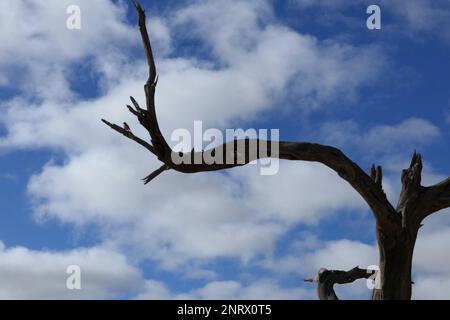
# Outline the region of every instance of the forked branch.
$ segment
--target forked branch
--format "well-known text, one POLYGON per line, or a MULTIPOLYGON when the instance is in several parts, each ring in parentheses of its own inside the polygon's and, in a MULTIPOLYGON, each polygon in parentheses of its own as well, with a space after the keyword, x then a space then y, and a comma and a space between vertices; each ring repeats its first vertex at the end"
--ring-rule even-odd
POLYGON ((437 184, 427 187, 421 186, 423 165, 422 157, 419 153, 414 152, 410 165, 408 169, 403 170, 402 175, 402 188, 397 209, 403 216, 403 228, 408 224, 414 227, 419 227, 424 218, 436 212, 450 207, 450 177, 437 184))
POLYGON ((434 213, 439 211, 450 207, 450 178, 447 178, 439 183, 429 187, 424 187, 422 193, 421 202, 420 204, 423 209, 422 211, 423 213, 422 219, 434 213))
POLYGON ((376 271, 372 270, 362 269, 357 266, 349 271, 331 270, 324 268, 320 269, 317 276, 313 278, 308 278, 303 281, 317 283, 317 290, 318 296, 320 300, 339 300, 334 290, 334 284, 344 284, 351 283, 359 279, 367 279, 375 275, 376 271))
POLYGON ((147 142, 140 138, 134 135, 132 132, 125 129, 115 124, 110 123, 106 120, 102 119, 103 124, 104 123, 114 130, 122 134, 126 137, 136 142, 141 145, 152 153, 156 155, 156 153, 153 146, 147 142))
POLYGON ((311 143, 299 142, 248 140, 231 141, 210 150, 183 154, 183 158, 192 160, 176 164, 173 160, 179 154, 173 152, 162 135, 156 116, 154 99, 157 82, 157 72, 149 36, 147 30, 145 12, 137 2, 133 1, 134 5, 139 17, 139 26, 149 70, 149 77, 144 87, 146 98, 146 110, 140 108, 136 100, 131 97, 134 108, 127 106, 128 110, 136 117, 143 127, 149 132, 151 143, 146 142, 118 126, 102 120, 111 128, 143 146, 155 155, 163 164, 160 168, 145 178, 143 182, 147 183, 163 172, 171 169, 185 173, 192 173, 222 170, 244 165, 261 158, 270 157, 276 157, 280 159, 319 162, 329 167, 350 184, 363 198, 368 204, 374 213, 378 223, 387 228, 397 228, 401 222, 400 216, 388 200, 382 189, 382 180, 381 167, 377 168, 372 178, 337 148, 311 143), (211 163, 204 160, 205 156, 222 155, 217 162, 211 163), (267 152, 275 143, 279 152, 271 153, 267 152), (242 153, 236 146, 243 143, 246 147, 242 153), (191 161, 195 159, 200 159, 200 161, 191 161), (230 162, 230 158, 236 160, 230 162))
POLYGON ((371 175, 372 180, 381 188, 382 188, 382 177, 383 179, 382 167, 380 166, 375 167, 375 165, 372 165, 370 173, 371 175))

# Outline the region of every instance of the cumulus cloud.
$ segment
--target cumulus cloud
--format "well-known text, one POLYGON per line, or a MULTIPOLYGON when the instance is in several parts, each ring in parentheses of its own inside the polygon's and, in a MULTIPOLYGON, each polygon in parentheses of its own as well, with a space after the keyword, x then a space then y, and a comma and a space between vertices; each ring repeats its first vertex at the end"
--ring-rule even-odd
POLYGON ((413 286, 413 299, 424 300, 446 300, 450 299, 449 291, 450 289, 450 274, 444 274, 442 275, 434 275, 418 276, 415 281, 417 282, 413 286))
POLYGON ((319 239, 314 236, 309 235, 305 237, 298 238, 298 243, 290 248, 288 255, 282 257, 272 258, 260 261, 260 265, 269 270, 280 273, 293 273, 301 276, 308 277, 317 273, 320 268, 324 268, 338 270, 349 270, 356 266, 366 267, 378 263, 378 252, 374 246, 357 241, 342 239, 326 241, 319 239))
POLYGON ((429 121, 418 118, 409 118, 399 123, 391 125, 377 125, 364 130, 355 122, 351 120, 347 121, 326 123, 322 125, 321 132, 322 139, 327 143, 335 145, 356 147, 380 156, 380 153, 391 153, 410 152, 415 148, 426 145, 431 141, 440 136, 440 129, 435 125, 429 121))
POLYGON ((416 299, 450 299, 449 291, 450 287, 449 281, 450 277, 449 267, 450 263, 450 257, 447 253, 450 240, 450 229, 449 210, 430 217, 426 219, 424 226, 420 231, 417 242, 416 247, 413 264, 413 280, 415 283, 413 286, 413 297, 416 299))
POLYGON ((267 202, 263 214, 269 219, 279 219, 288 223, 299 223, 313 224, 330 215, 337 209, 360 211, 364 212, 365 204, 358 194, 343 180, 336 175, 334 171, 320 164, 296 162, 281 162, 280 171, 274 176, 259 176, 255 168, 233 170, 231 175, 241 180, 242 201, 255 211, 259 210, 261 203, 267 202))
POLYGON ((74 158, 64 166, 48 165, 42 173, 33 177, 29 185, 29 192, 35 201, 36 214, 40 219, 57 218, 62 221, 79 225, 95 222, 115 231, 116 241, 132 244, 148 257, 162 261, 166 267, 173 268, 182 262, 193 258, 202 259, 226 256, 237 256, 247 260, 260 253, 273 251, 277 238, 297 223, 315 224, 322 218, 331 216, 340 208, 365 211, 365 206, 356 193, 333 173, 319 165, 295 163, 282 163, 280 173, 272 177, 259 176, 255 166, 236 170, 230 178, 221 174, 208 173, 191 176, 182 176, 178 173, 169 173, 155 180, 151 188, 141 190, 139 171, 145 172, 146 155, 135 150, 131 147, 105 152, 93 151, 74 158), (129 167, 125 167, 120 160, 123 150, 130 154, 129 167), (122 230, 116 230, 121 226, 128 226, 122 230), (328 201, 322 201, 326 195, 328 201))
POLYGON ((386 66, 384 52, 375 46, 357 47, 328 39, 321 41, 314 37, 296 32, 279 24, 274 18, 270 7, 263 1, 236 1, 230 6, 228 1, 218 1, 214 2, 198 2, 178 12, 175 20, 176 26, 191 27, 194 35, 201 38, 205 44, 222 63, 239 72, 234 79, 259 79, 261 87, 259 94, 264 101, 269 97, 285 94, 289 82, 295 82, 288 88, 294 88, 294 95, 302 98, 300 105, 318 107, 328 102, 334 102, 342 97, 355 98, 356 93, 361 87, 372 84, 386 66), (347 75, 351 69, 351 78, 347 75), (205 15, 211 18, 205 20, 205 15))
MULTIPOLYGON (((409 166, 412 152, 417 149, 420 152, 424 152, 430 143, 439 139, 442 135, 441 129, 431 122, 424 119, 411 117, 395 124, 391 124, 375 125, 371 127, 363 128, 357 123, 352 120, 325 123, 320 126, 319 132, 320 140, 324 143, 340 147, 344 150, 348 150, 353 154, 361 155, 364 160, 373 163, 382 165, 385 172, 383 180, 384 189, 392 203, 396 202, 400 193, 400 175, 401 171, 409 166)), ((439 182, 446 178, 445 176, 437 172, 430 162, 428 162, 425 154, 425 163, 422 180, 424 185, 431 185, 439 182)))
POLYGON ((110 1, 103 0, 92 2, 83 0, 67 1, 60 1, 54 0, 46 1, 40 0, 31 2, 22 0, 20 1, 10 1, 2 3, 2 29, 7 29, 11 32, 2 32, 1 39, 4 46, 2 52, 2 65, 10 62, 23 63, 22 59, 31 55, 35 58, 41 59, 45 62, 50 62, 56 59, 60 61, 79 58, 92 54, 99 54, 104 47, 110 45, 110 41, 124 40, 134 36, 130 35, 133 29, 125 23, 126 7, 120 2, 115 4, 110 1), (66 12, 69 5, 76 5, 80 7, 82 15, 82 28, 76 32, 66 28, 66 21, 69 16, 66 12), (18 52, 17 47, 22 47, 22 51, 18 52), (93 47, 94 42, 97 46, 93 47))
POLYGON ((101 247, 83 248, 57 252, 41 250, 41 251, 32 250, 22 247, 12 247, 8 248, 0 241, 0 299, 94 299, 119 297, 127 292, 135 292, 141 290, 142 281, 140 271, 128 264, 127 259, 124 255, 101 247), (81 290, 68 290, 66 284, 69 274, 65 273, 70 265, 79 265, 81 272, 81 290))
POLYGON ((146 281, 145 285, 146 290, 137 296, 136 299, 163 299, 212 300, 301 300, 313 298, 313 290, 309 290, 300 288, 289 288, 283 287, 271 280, 262 279, 256 282, 250 283, 246 285, 234 280, 226 281, 217 281, 208 283, 204 286, 185 293, 172 293, 163 283, 156 281, 146 281))
POLYGON ((0 6, 0 27, 3 31, 0 36, 2 47, 0 55, 0 69, 7 77, 8 81, 3 81, 3 85, 20 89, 30 97, 47 99, 66 98, 72 94, 67 78, 71 75, 69 64, 94 56, 100 56, 105 52, 111 51, 119 43, 131 44, 133 40, 138 39, 130 26, 125 23, 126 7, 120 2, 115 4, 110 1, 102 0, 93 2, 84 0, 68 1, 25 1, 4 1, 0 6), (82 17, 81 30, 69 30, 66 26, 66 21, 69 16, 66 11, 70 4, 80 6, 82 17), (18 68, 23 71, 17 73, 18 68))

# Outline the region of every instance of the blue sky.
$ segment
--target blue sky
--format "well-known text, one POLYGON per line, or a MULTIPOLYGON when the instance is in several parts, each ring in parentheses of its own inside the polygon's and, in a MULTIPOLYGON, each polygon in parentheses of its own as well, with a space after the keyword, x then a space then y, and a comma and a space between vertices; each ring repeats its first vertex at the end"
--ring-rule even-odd
MULTIPOLYGON (((261 176, 257 167, 251 166, 226 172, 190 175, 168 172, 144 187, 140 179, 159 166, 154 157, 101 124, 101 117, 119 123, 126 120, 137 134, 146 135, 124 107, 130 94, 143 104, 146 69, 134 12, 127 1, 87 0, 55 1, 7 1, 0 3, 0 202, 0 298, 65 298, 70 299, 129 298, 268 298, 315 299, 315 289, 301 280, 312 275, 321 267, 345 269, 378 263, 372 214, 354 191, 329 170, 315 163, 281 162, 277 176, 261 176), (66 290, 66 266, 74 264, 81 266, 83 290, 66 290), (73 4, 81 7, 81 30, 66 29, 66 8, 73 4)), ((382 30, 366 29, 366 8, 372 1, 249 0, 215 1, 141 1, 146 11, 160 77, 156 96, 159 122, 167 138, 176 128, 192 129, 194 120, 202 120, 204 128, 278 128, 282 140, 311 141, 336 145, 365 169, 375 162, 385 168, 385 188, 394 205, 399 191, 401 169, 406 167, 415 148, 425 156, 425 184, 435 183, 448 176, 450 112, 450 1, 380 1, 382 30)), ((414 262, 414 297, 449 299, 450 273, 446 244, 450 239, 450 215, 441 213, 427 219, 419 237, 414 262)), ((363 281, 338 289, 343 298, 367 298, 370 294, 363 281)))

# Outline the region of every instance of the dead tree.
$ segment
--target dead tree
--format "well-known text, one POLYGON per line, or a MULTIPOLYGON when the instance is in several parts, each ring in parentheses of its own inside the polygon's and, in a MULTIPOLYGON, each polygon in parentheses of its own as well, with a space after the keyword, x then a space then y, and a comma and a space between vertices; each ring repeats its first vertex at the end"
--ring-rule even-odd
MULTIPOLYGON (((222 170, 244 165, 254 160, 266 157, 278 157, 279 159, 318 162, 332 169, 355 189, 367 203, 373 213, 376 223, 376 234, 379 251, 380 282, 381 288, 373 293, 372 299, 411 299, 411 279, 413 252, 418 232, 422 222, 428 216, 450 206, 450 178, 432 186, 425 187, 421 185, 422 163, 422 156, 415 151, 409 167, 401 174, 402 190, 397 206, 393 206, 388 200, 382 186, 382 166, 373 166, 368 174, 336 147, 304 142, 245 140, 235 140, 206 151, 193 151, 182 155, 185 159, 193 160, 177 163, 172 160, 180 155, 171 150, 160 130, 155 111, 155 91, 157 83, 157 73, 149 36, 147 31, 145 13, 139 3, 133 1, 139 20, 139 26, 149 70, 149 76, 144 88, 146 99, 146 108, 141 108, 135 99, 131 97, 132 106, 126 106, 150 135, 150 142, 135 136, 131 131, 102 119, 108 126, 144 147, 161 161, 161 167, 143 179, 146 184, 165 171, 172 170, 184 173, 193 173, 222 170), (279 151, 276 155, 265 152, 259 147, 266 144, 270 150, 270 144, 278 144, 279 151), (204 156, 213 156, 222 154, 224 161, 211 164, 204 161, 204 156), (243 155, 236 146, 243 142, 247 148, 243 155), (231 155, 236 161, 229 163, 224 159, 231 155), (201 158, 200 162, 192 161, 201 158), (252 149, 248 146, 257 146, 252 149)), ((355 279, 350 277, 350 282, 355 279)))

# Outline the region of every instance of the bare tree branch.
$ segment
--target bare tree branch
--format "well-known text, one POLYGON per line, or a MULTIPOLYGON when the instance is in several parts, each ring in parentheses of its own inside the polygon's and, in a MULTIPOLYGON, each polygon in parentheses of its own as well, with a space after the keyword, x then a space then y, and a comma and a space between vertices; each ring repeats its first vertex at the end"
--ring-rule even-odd
POLYGON ((402 192, 401 192, 397 209, 403 216, 403 227, 405 228, 408 223, 415 227, 419 227, 424 218, 436 212, 450 207, 450 177, 437 184, 427 187, 421 186, 423 165, 421 155, 415 151, 412 158, 409 169, 403 170, 402 177, 402 192), (409 215, 404 214, 409 211, 409 215))
MULTIPOLYGON (((297 142, 283 142, 252 140, 246 139, 245 141, 239 140, 232 141, 210 150, 186 154, 186 159, 192 159, 187 163, 174 163, 172 159, 176 156, 168 145, 159 128, 155 110, 154 97, 157 80, 155 63, 146 25, 145 13, 139 4, 134 0, 134 5, 139 16, 139 26, 149 69, 149 77, 144 87, 146 96, 147 111, 142 110, 134 98, 130 98, 136 109, 134 110, 128 106, 129 111, 137 116, 140 122, 148 131, 151 138, 152 151, 166 167, 185 173, 192 173, 222 170, 244 165, 254 160, 267 157, 276 157, 280 159, 309 161, 322 163, 332 169, 341 177, 347 181, 366 201, 374 213, 378 223, 388 228, 397 228, 401 221, 400 216, 389 202, 381 187, 382 172, 380 166, 376 171, 374 180, 370 177, 356 164, 336 148, 317 144, 297 142), (215 154, 223 154, 222 161, 215 163, 208 163, 204 161, 204 155, 213 155, 215 154), (266 151, 271 149, 272 144, 278 144, 280 154, 271 154, 266 151), (242 153, 236 147, 242 142, 246 147, 242 153), (230 157, 235 160, 239 158, 243 161, 227 161, 230 157), (200 158, 200 162, 192 161, 200 158), (268 147, 261 150, 260 146, 268 147)), ((125 133, 104 121, 112 128, 144 146, 141 139, 125 133)), ((157 170, 158 175, 165 170, 157 170)))
POLYGON ((113 129, 119 132, 147 148, 151 152, 156 155, 158 159, 166 164, 142 180, 147 183, 165 170, 161 170, 163 167, 170 168, 168 160, 171 154, 171 150, 164 138, 159 128, 155 110, 155 101, 154 96, 157 83, 157 72, 150 41, 146 25, 146 19, 145 12, 137 1, 132 1, 139 16, 139 26, 149 69, 149 76, 144 88, 146 99, 147 110, 142 109, 133 97, 130 98, 136 110, 127 105, 128 110, 137 117, 140 123, 146 128, 150 135, 151 139, 151 144, 148 143, 116 125, 112 124, 105 120, 101 120, 113 129))
MULTIPOLYGON (((202 152, 202 154, 207 153, 223 154, 223 162, 210 164, 205 162, 192 164, 170 164, 170 167, 177 171, 185 173, 191 173, 222 170, 241 166, 255 160, 265 157, 278 157, 279 159, 308 161, 322 163, 335 171, 338 175, 349 183, 366 201, 374 213, 378 222, 384 225, 389 225, 393 227, 398 227, 401 221, 400 216, 394 208, 389 202, 381 187, 381 169, 378 170, 380 182, 375 181, 370 177, 356 164, 352 161, 340 150, 334 147, 317 144, 302 142, 282 142, 267 141, 262 144, 268 143, 270 150, 270 145, 274 143, 279 143, 279 154, 275 155, 267 154, 266 150, 260 150, 260 140, 235 140, 227 143, 213 149, 202 152), (256 152, 250 148, 245 148, 245 157, 244 161, 232 163, 226 163, 226 156, 229 155, 230 150, 236 150, 236 145, 240 142, 245 142, 250 145, 258 146, 256 152)), ((187 156, 190 159, 196 157, 200 158, 200 154, 187 156)))
POLYGON ((151 145, 147 142, 136 136, 131 132, 126 130, 123 128, 115 124, 113 124, 103 119, 101 121, 110 127, 114 130, 120 133, 126 137, 136 142, 144 147, 152 153, 156 155, 155 151, 152 145, 151 145))
MULTIPOLYGON (((149 36, 146 26, 146 19, 145 12, 137 1, 133 1, 134 5, 139 17, 139 25, 140 31, 149 69, 149 76, 144 88, 146 97, 147 113, 142 114, 141 122, 146 123, 144 125, 149 132, 151 138, 151 142, 155 149, 158 159, 168 165, 168 160, 171 154, 171 150, 164 138, 159 128, 155 110, 155 99, 154 99, 157 82, 157 72, 149 36)), ((137 105, 134 99, 132 99, 133 103, 137 105)))
POLYGON ((420 204, 422 208, 422 214, 421 218, 423 219, 428 216, 434 213, 439 211, 450 207, 450 178, 447 178, 439 183, 429 187, 423 187, 421 199, 420 204))
POLYGON ((402 188, 397 207, 396 210, 402 214, 402 226, 404 230, 408 227, 413 227, 413 231, 419 222, 417 207, 419 201, 422 194, 423 187, 421 185, 423 164, 421 155, 415 151, 414 151, 409 168, 404 170, 403 170, 401 178, 402 188))
POLYGON ((142 179, 144 182, 144 184, 147 184, 163 172, 167 170, 170 170, 170 167, 164 164, 158 169, 153 172, 146 177, 142 179))
POLYGON ((382 180, 383 176, 382 171, 382 167, 380 166, 375 167, 375 165, 372 165, 370 172, 371 177, 380 188, 382 188, 382 180))
POLYGON ((325 268, 321 268, 318 273, 318 276, 314 278, 305 279, 306 282, 313 282, 317 283, 317 290, 318 296, 320 300, 339 300, 334 290, 334 284, 344 284, 351 283, 359 279, 367 279, 374 275, 376 271, 372 270, 360 269, 358 266, 348 271, 330 270, 325 268))
POLYGON ((135 97, 130 96, 130 100, 131 100, 139 115, 140 114, 145 113, 144 111, 146 110, 142 109, 134 98, 135 97))
POLYGON ((156 74, 156 67, 154 59, 150 41, 148 33, 146 26, 146 16, 144 11, 141 6, 137 1, 133 1, 134 5, 139 17, 139 22, 138 22, 143 43, 149 69, 149 77, 147 83, 149 85, 155 84, 156 74))
POLYGON ((131 107, 132 106, 127 105, 128 110, 134 115, 137 117, 141 116, 140 115, 140 113, 131 107))

